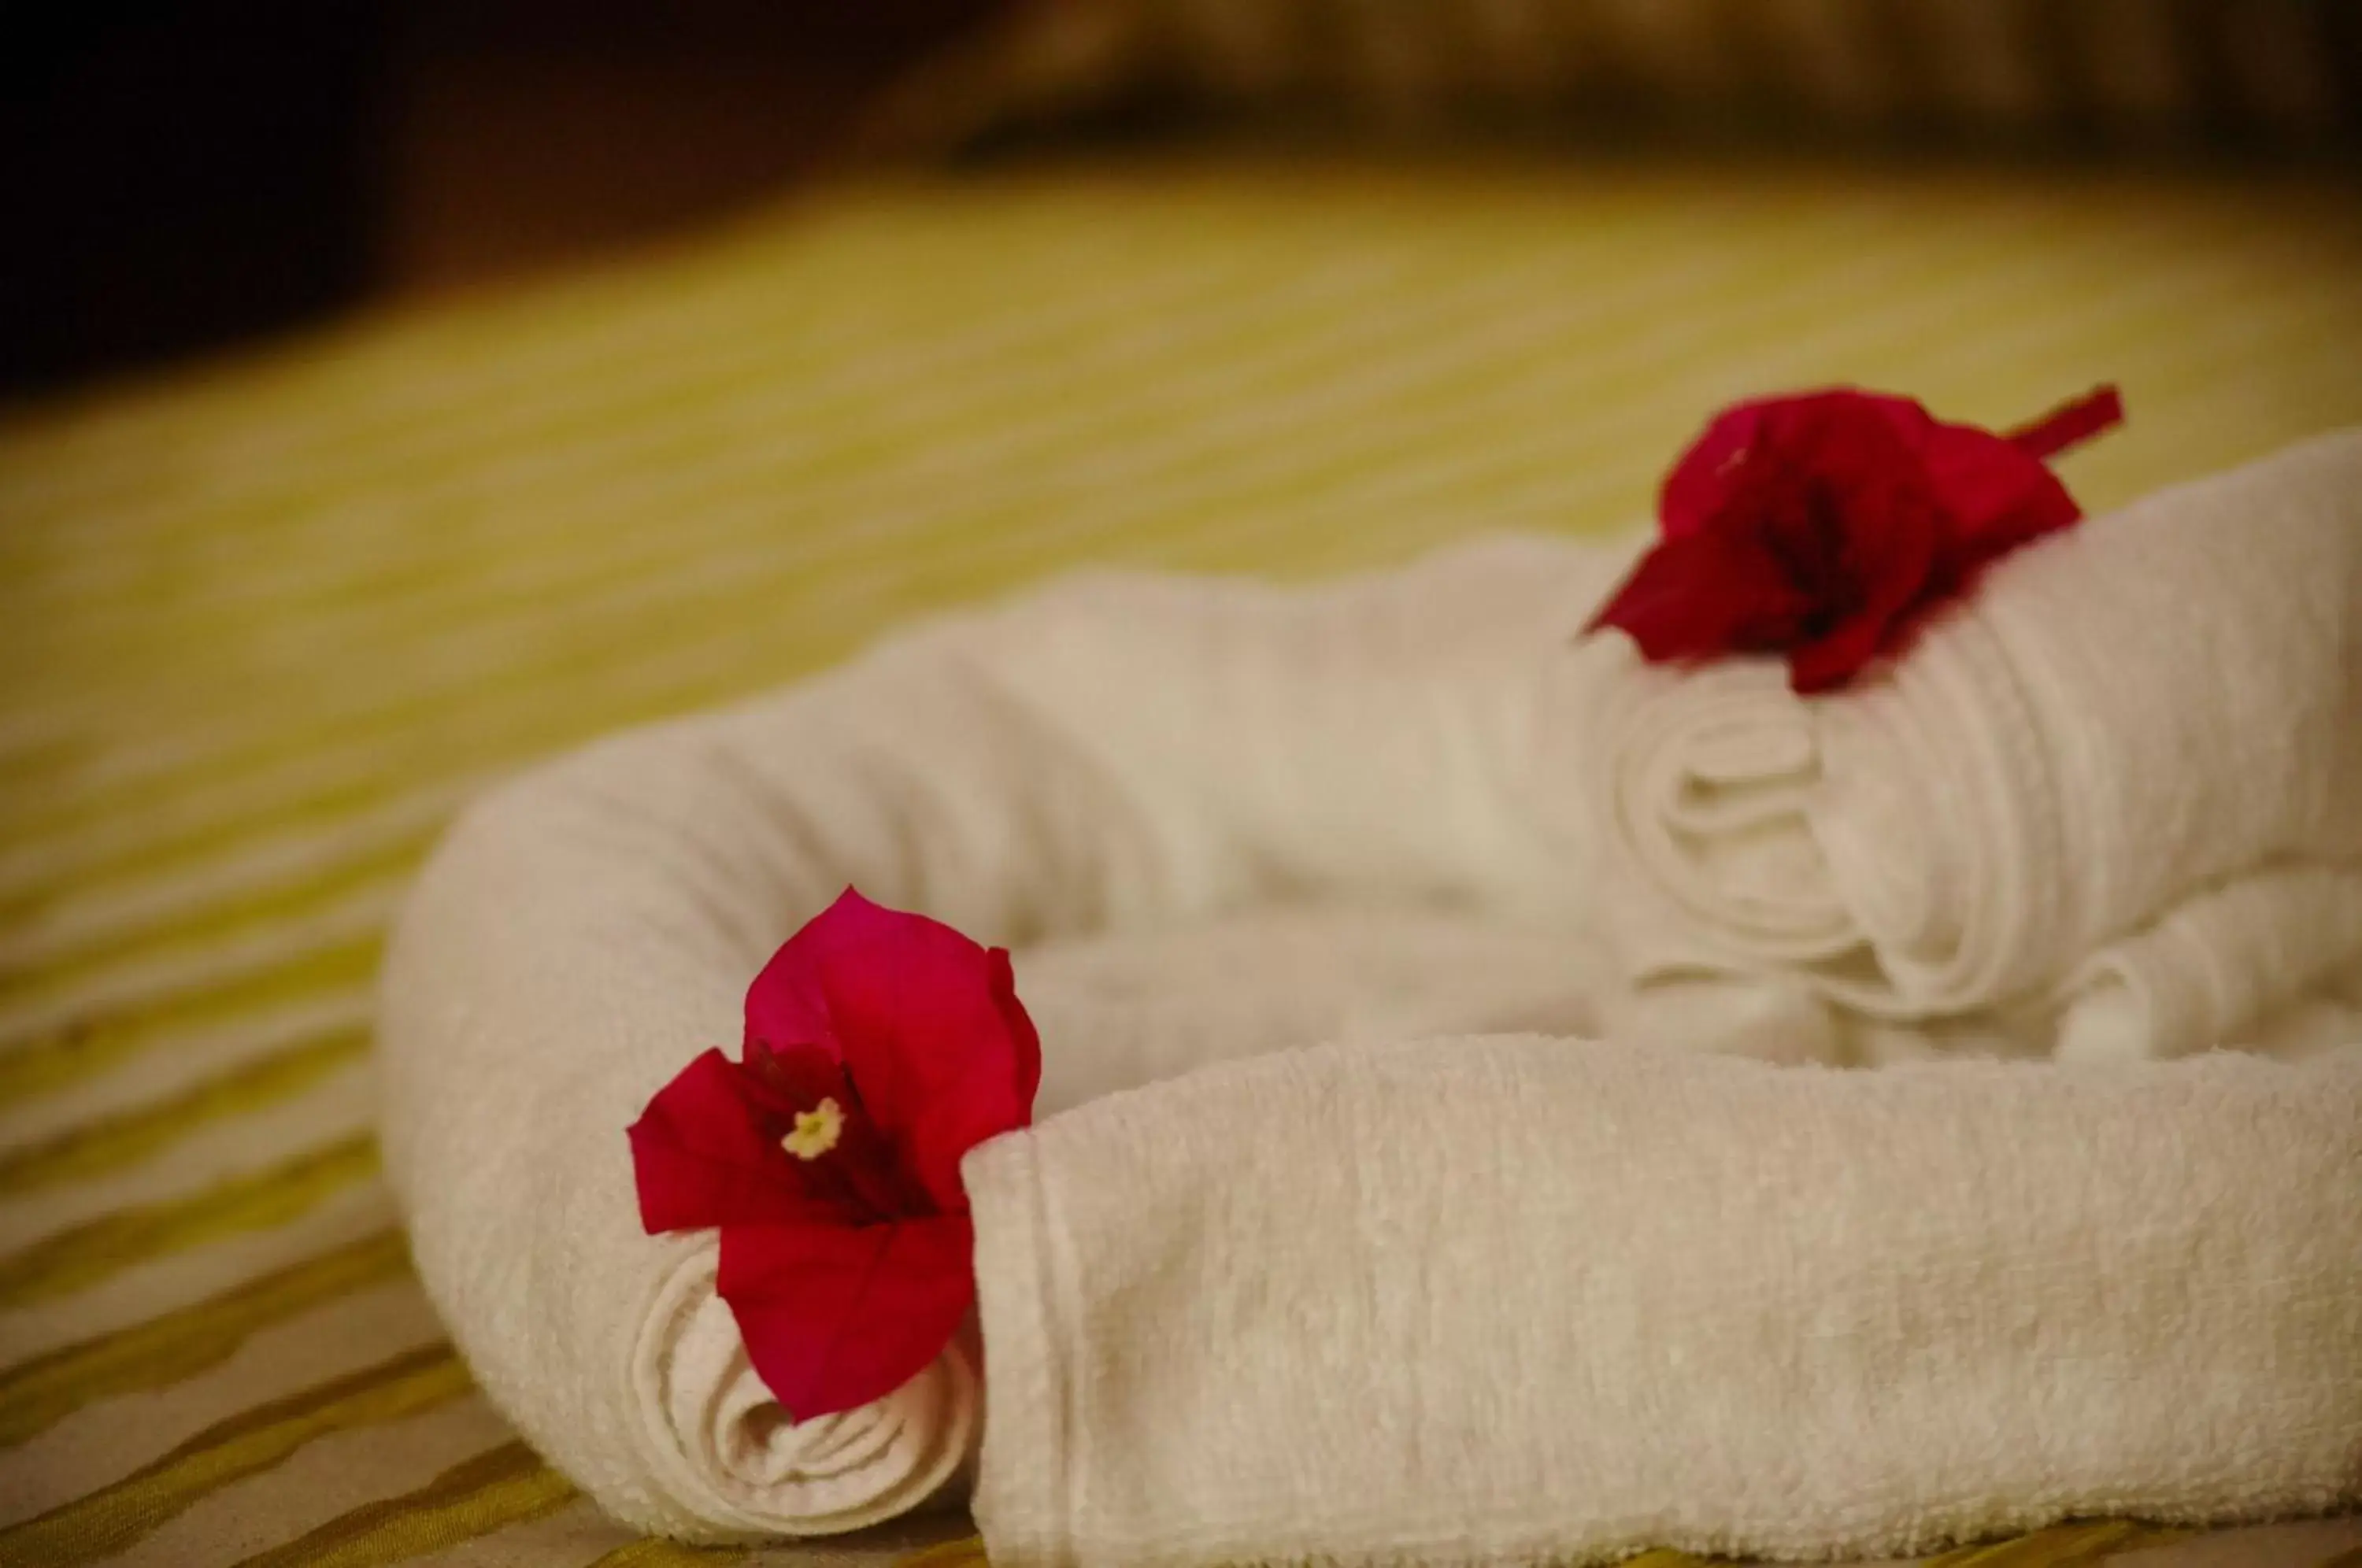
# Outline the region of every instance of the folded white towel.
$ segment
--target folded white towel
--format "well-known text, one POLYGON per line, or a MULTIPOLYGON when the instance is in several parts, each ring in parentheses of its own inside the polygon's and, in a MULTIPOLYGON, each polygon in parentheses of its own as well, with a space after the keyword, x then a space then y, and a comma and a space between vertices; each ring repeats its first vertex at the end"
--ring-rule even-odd
MULTIPOLYGON (((2080 982, 2143 989, 2144 1028, 2165 1051, 2216 1042, 2291 999, 2334 958, 2362 956, 2353 919, 2336 915, 2341 953, 2325 952, 2329 926, 2297 939, 2362 866, 2362 431, 2321 438, 2242 469, 2169 490, 2024 549, 1993 568, 1976 594, 1932 625, 1888 676, 1820 700, 1797 699, 1766 660, 1684 671, 1639 666, 1587 689, 1600 702, 1588 772, 1618 913, 1612 927, 1625 970, 1636 979, 1728 971, 1779 974, 1874 1017, 1919 1021, 2047 993, 2106 945, 2156 924, 2157 940, 2095 966, 2080 982), (2199 993, 2141 981, 2159 947, 2187 949, 2195 936, 2226 971, 2199 993)), ((2084 1023, 2079 1041, 2125 1038, 2123 1008, 2110 1023, 2084 1023)))
POLYGON ((847 884, 1020 949, 1018 981, 1045 1039, 1042 1112, 1226 1057, 1319 1039, 1476 1029, 1590 1027, 1588 950, 1535 915, 1579 889, 1529 820, 1500 804, 1545 663, 1593 597, 1605 563, 1519 544, 1482 548, 1424 570, 1292 593, 1246 585, 1100 577, 922 634, 782 697, 620 737, 515 783, 470 812, 433 859, 401 921, 384 976, 380 1053, 385 1149, 423 1279, 486 1390, 532 1441, 612 1511, 643 1527, 702 1537, 838 1531, 917 1507, 955 1487, 979 1424, 975 1363, 956 1347, 922 1377, 875 1406, 799 1426, 782 1420, 713 1292, 714 1239, 643 1235, 623 1129, 693 1055, 739 1042, 744 988, 775 946, 847 884), (1387 912, 1272 908, 1302 900, 1352 900, 1387 912), (1527 911, 1523 926, 1438 902, 1527 911))
POLYGON ((982 1330, 993 1395, 975 1505, 992 1561, 1017 1568, 1606 1562, 1646 1546, 1804 1558, 1903 1552, 2089 1512, 2201 1523, 2329 1508, 2362 1495, 2362 1050, 2294 1066, 2229 1055, 2104 1068, 1970 1063, 1856 1074, 1549 1039, 1499 1038, 1283 1053, 1108 1099, 973 1151, 964 1168, 978 1223, 982 1330))

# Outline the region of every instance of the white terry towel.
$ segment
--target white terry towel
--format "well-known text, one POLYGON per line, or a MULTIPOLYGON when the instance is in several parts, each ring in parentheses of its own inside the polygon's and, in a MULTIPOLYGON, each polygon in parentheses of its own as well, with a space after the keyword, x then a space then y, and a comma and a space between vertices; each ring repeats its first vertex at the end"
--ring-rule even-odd
POLYGON ((877 1406, 790 1426, 753 1373, 713 1286, 714 1240, 641 1233, 624 1132, 653 1093, 702 1049, 738 1045, 744 989, 775 946, 847 884, 1019 950, 1018 984, 1044 1036, 1043 1112, 1220 1058, 1333 1036, 1588 1024, 1586 951, 1555 922, 1581 886, 1529 817, 1502 805, 1539 703, 1540 673, 1595 597, 1612 564, 1545 546, 1507 543, 1391 575, 1306 591, 1109 577, 1062 586, 1004 611, 932 629, 782 697, 620 737, 513 784, 470 812, 433 859, 401 921, 382 983, 383 1144, 422 1277, 486 1391, 538 1448, 614 1514, 643 1527, 696 1538, 814 1533, 857 1528, 955 1492, 979 1429, 976 1365, 963 1348, 877 1406), (1396 910, 1394 913, 1246 912, 1304 900, 1396 910), (1513 928, 1467 907, 1521 911, 1513 928))
POLYGON ((1568 764, 1587 779, 1618 911, 1612 932, 1629 977, 1769 973, 1879 1019, 1935 1019, 2046 994, 2072 977, 2075 995, 2096 988, 2100 1021, 2061 1027, 2089 1048, 2106 1051, 2146 1034, 2161 1053, 2216 1043, 2362 952, 2352 889, 2362 876, 2362 431, 2315 439, 2245 469, 2169 490, 2028 547, 1992 568, 1973 597, 1937 620, 1886 676, 1811 701, 1792 695, 1777 665, 1758 659, 1685 672, 1638 664, 1579 694, 1600 704, 1584 736, 1600 749, 1568 764), (2200 932, 2219 966, 2251 966, 2194 988, 2149 982, 2156 956, 2200 932), (2325 951, 2327 909, 2343 951, 2325 951))
MULTIPOLYGON (((797 1427, 780 1419, 712 1293, 712 1240, 641 1234, 623 1131, 659 1087, 701 1050, 738 1041, 744 988, 778 943, 847 885, 1019 951, 1018 982, 1045 1036, 1044 1116, 1106 1092, 1311 1038, 1615 1026, 1612 997, 1595 1011, 1595 917, 1624 918, 1627 900, 1595 900, 1595 845, 1570 780, 1594 746, 1589 686, 1628 662, 1613 639, 1574 640, 1628 553, 1529 539, 1470 547, 1397 571, 1307 590, 1109 575, 1075 580, 1004 609, 933 627, 779 697, 618 738, 517 782, 470 812, 429 864, 388 954, 380 1032, 384 1148, 424 1281, 489 1394, 544 1452, 621 1518, 687 1537, 811 1533, 855 1528, 956 1491, 978 1430, 976 1364, 964 1348, 877 1406, 797 1427)), ((2351 1013, 2323 1002, 2288 1024, 2311 1047, 2346 1032, 2351 1013)), ((1685 1024, 1672 1043, 1731 1044, 1685 1024)))
POLYGON ((1498 1037, 1283 1053, 1113 1098, 974 1150, 964 1167, 977 1221, 982 1331, 994 1401, 975 1503, 990 1558, 1009 1568, 1209 1568, 1222 1563, 1606 1562, 1647 1546, 1775 1558, 1886 1555, 2092 1512, 2202 1523, 2323 1509, 2362 1500, 2362 1051, 2292 1065, 2230 1055, 2103 1068, 1973 1063, 1851 1073, 1549 1039, 1498 1037))

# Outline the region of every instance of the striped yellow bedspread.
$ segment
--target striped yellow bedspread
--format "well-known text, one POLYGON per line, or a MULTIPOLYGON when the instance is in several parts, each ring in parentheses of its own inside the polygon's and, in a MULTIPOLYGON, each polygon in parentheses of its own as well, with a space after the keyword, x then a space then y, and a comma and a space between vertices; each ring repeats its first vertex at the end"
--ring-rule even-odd
MULTIPOLYGON (((525 292, 381 319, 159 385, 9 415, 0 430, 0 1564, 651 1564, 740 1559, 635 1540, 597 1518, 476 1396, 410 1277, 370 1140, 370 992, 381 930, 413 866, 458 802, 508 768, 605 729, 793 678, 904 617, 1088 559, 1303 574, 1391 559, 1482 528, 1595 529, 1642 515, 1661 467, 1710 409, 1744 392, 1844 379, 1916 392, 1950 414, 2003 423, 2104 379, 2123 384, 2131 424, 2067 466, 2094 505, 2362 416, 2362 206, 2331 185, 2099 177, 1437 167, 1385 173, 1317 164, 1044 170, 832 192, 685 249, 525 292)), ((2156 1531, 2104 1522, 1988 1551, 1978 1563, 2065 1563, 2158 1543, 2156 1531)), ((2251 1562, 2313 1563, 2362 1544, 2362 1529, 2330 1522, 2247 1536, 2251 1562)), ((953 1519, 841 1551, 775 1550, 774 1563, 890 1560, 966 1530, 953 1519)))

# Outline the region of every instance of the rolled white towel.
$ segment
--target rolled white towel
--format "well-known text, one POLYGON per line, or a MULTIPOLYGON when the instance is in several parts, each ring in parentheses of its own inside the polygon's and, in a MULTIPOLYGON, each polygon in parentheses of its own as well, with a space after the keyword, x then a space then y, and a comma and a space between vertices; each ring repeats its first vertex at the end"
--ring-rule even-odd
MULTIPOLYGON (((2242 469, 2173 488, 2028 547, 1992 568, 1975 594, 1937 619, 1886 673, 1830 697, 1798 699, 1768 660, 1683 671, 1638 664, 1589 688, 1599 706, 1586 730, 1599 747, 1585 771, 1617 913, 1611 927, 1628 976, 1777 972, 1872 1017, 1906 1021, 1959 1014, 2047 991, 2096 953, 2224 883, 2279 866, 2362 875, 2362 431, 2322 437, 2242 469)), ((2234 932, 2243 922, 2293 932, 2319 902, 2317 887, 2268 878, 2180 921, 2176 933, 2202 922, 2225 964, 2276 953, 2278 938, 2234 932)), ((2156 1017, 2158 1040, 2176 1049, 2285 1002, 2317 967, 2309 956, 2214 988, 2246 1016, 2156 1017)))
POLYGON ((773 1394, 751 1366, 735 1320, 714 1291, 718 1250, 710 1237, 679 1245, 645 1308, 630 1359, 631 1417, 637 1419, 637 1452, 662 1502, 634 1522, 683 1535, 756 1538, 844 1532, 911 1513, 948 1496, 981 1437, 982 1397, 973 1340, 954 1343, 928 1368, 878 1401, 842 1413, 801 1422, 784 1420, 773 1394))
POLYGON ((1581 900, 1553 843, 1504 801, 1549 655, 1581 619, 1598 563, 1538 545, 1489 546, 1411 572, 1293 591, 1246 584, 1100 577, 919 633, 819 680, 763 701, 619 737, 515 782, 469 812, 433 858, 401 920, 384 972, 380 1039, 383 1143, 422 1279, 485 1390, 542 1452, 613 1512, 639 1526, 690 1537, 814 1534, 855 1528, 956 1493, 980 1424, 976 1361, 957 1344, 915 1381, 873 1406, 796 1425, 753 1373, 714 1282, 715 1238, 643 1234, 624 1128, 692 1056, 739 1042, 744 990, 777 944, 847 885, 1018 949, 1018 979, 1045 1041, 1042 1113, 1210 1061, 1320 1038, 1508 1027, 1586 1028, 1591 972, 1568 928, 1540 916, 1581 900), (1392 911, 1278 910, 1292 900, 1392 911), (1525 911, 1518 923, 1467 910, 1525 911))
POLYGON ((978 1228, 981 1322, 993 1390, 975 1505, 991 1559, 1024 1568, 1185 1568, 1240 1562, 1361 1564, 1608 1562, 1645 1547, 1810 1559, 1898 1554, 2092 1511, 2198 1523, 2333 1508, 2362 1493, 2362 1050, 2294 1066, 2229 1055, 2109 1068, 1973 1063, 1852 1074, 1560 1040, 1500 1038, 1282 1053, 1107 1099, 974 1150, 964 1167, 978 1228))
POLYGON ((644 1234, 624 1133, 654 1091, 700 1051, 740 1039, 742 994, 775 942, 773 900, 796 897, 791 867, 771 887, 736 874, 770 859, 795 823, 775 824, 768 841, 732 805, 727 722, 706 721, 610 745, 513 787, 470 812, 436 855, 406 908, 385 966, 381 1013, 381 1141, 421 1278, 481 1387, 534 1445, 613 1514, 643 1529, 716 1540, 842 1531, 908 1512, 941 1496, 970 1455, 981 1421, 975 1363, 956 1346, 911 1383, 873 1405, 801 1426, 786 1421, 747 1360, 734 1320, 715 1294, 716 1237, 644 1234))

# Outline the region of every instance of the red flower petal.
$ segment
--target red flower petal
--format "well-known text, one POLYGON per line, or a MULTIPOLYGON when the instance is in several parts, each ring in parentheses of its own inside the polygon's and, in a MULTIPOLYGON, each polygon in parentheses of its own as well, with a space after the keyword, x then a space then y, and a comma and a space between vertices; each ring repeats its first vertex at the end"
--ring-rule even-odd
POLYGON ((741 1068, 715 1050, 701 1054, 652 1099, 643 1115, 628 1130, 643 1225, 650 1233, 747 1223, 837 1222, 838 1209, 806 1194, 789 1157, 769 1132, 741 1068))
POLYGON ((1040 1072, 1039 1039, 1015 997, 1006 955, 989 951, 938 921, 880 908, 850 889, 784 944, 750 988, 746 1006, 749 1039, 770 1043, 814 1043, 833 1051, 844 1063, 868 1118, 940 1211, 964 1211, 958 1161, 975 1143, 1027 1123, 1040 1072))
POLYGON ((1935 423, 1916 401, 1846 387, 1834 387, 1741 402, 1717 414, 1676 463, 1661 487, 1658 513, 1661 536, 1671 540, 1704 532, 1744 481, 1749 457, 1784 450, 1816 437, 1834 424, 1873 428, 1915 447, 1922 429, 1935 423))
POLYGON ((1792 630, 1811 609, 1810 602, 1788 587, 1756 540, 1715 534, 1700 534, 1663 543, 1643 558, 1590 624, 1592 630, 1613 625, 1630 635, 1649 660, 1660 662, 1705 657, 1738 648, 1779 646, 1783 631, 1792 630))
POLYGON ((888 1395, 924 1369, 952 1339, 974 1301, 973 1228, 965 1215, 948 1215, 866 1227, 739 1226, 723 1232, 717 1289, 733 1312, 755 1369, 793 1419, 800 1421, 855 1408, 888 1395))
POLYGON ((1717 415, 1671 469, 1660 488, 1658 513, 1661 536, 1670 541, 1698 536, 1727 498, 1734 473, 1754 444, 1772 400, 1759 400, 1738 404, 1717 415))
POLYGON ((1882 525, 1856 535, 1851 541, 1866 558, 1856 563, 1870 592, 1860 607, 1817 637, 1793 646, 1790 656, 1791 685, 1800 694, 1812 694, 1842 685, 1892 646, 1921 601, 1921 591, 1938 565, 1939 536, 1937 521, 1915 498, 1882 508, 1882 525))
POLYGON ((2000 436, 1965 425, 1936 425, 1921 453, 1931 487, 1942 497, 1958 527, 1959 536, 1974 558, 1990 558, 2079 519, 2081 513, 2063 485, 2045 465, 2000 436))
POLYGON ((2115 423, 2122 412, 2113 389, 2105 388, 2008 436, 1936 420, 1918 402, 1843 387, 1738 403, 1716 416, 1670 471, 1660 493, 1660 541, 1591 623, 1625 629, 1652 662, 1764 651, 1788 652, 1793 687, 1807 693, 1839 686, 1883 653, 1894 651, 1936 605, 1968 590, 1981 566, 2033 539, 2078 521, 2081 509, 2041 459, 2115 423))

